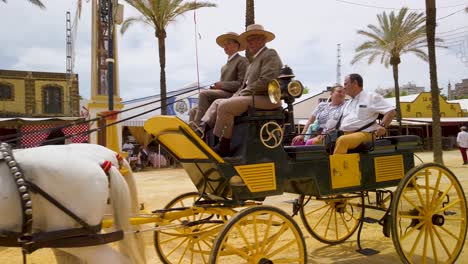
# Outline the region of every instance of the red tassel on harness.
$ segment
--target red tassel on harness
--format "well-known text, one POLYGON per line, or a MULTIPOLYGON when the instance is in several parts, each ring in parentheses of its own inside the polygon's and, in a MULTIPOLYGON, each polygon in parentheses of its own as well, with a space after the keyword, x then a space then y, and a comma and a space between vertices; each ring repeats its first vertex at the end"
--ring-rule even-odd
POLYGON ((116 156, 117 159, 120 163, 123 159, 123 156, 121 154, 117 153, 116 156))
POLYGON ((112 162, 106 160, 106 161, 103 162, 103 164, 101 164, 102 169, 107 173, 108 173, 112 165, 112 162))

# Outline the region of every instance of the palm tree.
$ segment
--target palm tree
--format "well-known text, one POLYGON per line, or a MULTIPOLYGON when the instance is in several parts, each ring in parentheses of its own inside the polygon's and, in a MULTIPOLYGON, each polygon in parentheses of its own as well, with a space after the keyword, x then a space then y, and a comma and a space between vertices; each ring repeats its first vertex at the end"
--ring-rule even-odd
POLYGON ((428 59, 427 54, 421 48, 427 46, 426 35, 425 17, 423 13, 412 12, 408 13, 408 8, 402 8, 397 15, 392 11, 388 16, 385 11, 381 14, 377 15, 379 26, 368 25, 369 31, 359 30, 358 34, 371 38, 355 49, 356 54, 351 63, 353 64, 368 56, 368 64, 372 63, 380 56, 380 62, 387 66, 392 65, 395 89, 397 120, 399 124, 399 132, 401 135, 401 123, 400 94, 398 79, 398 66, 401 61, 401 55, 408 53, 412 53, 426 62, 428 59))
POLYGON ((429 66, 430 74, 432 105, 432 137, 434 156, 434 162, 438 163, 443 164, 442 146, 441 139, 440 112, 440 108, 439 101, 440 91, 438 86, 437 75, 437 70, 435 48, 436 9, 435 0, 426 0, 426 10, 427 18, 426 22, 427 32, 428 52, 429 56, 429 66))
MULTIPOLYGON (((28 0, 28 1, 42 9, 45 9, 45 7, 43 3, 39 0, 28 0)), ((0 0, 6 3, 8 1, 6 0, 0 0)))
POLYGON ((128 18, 122 23, 121 32, 123 35, 129 27, 136 22, 142 23, 152 27, 155 31, 155 36, 158 42, 160 70, 160 82, 161 106, 161 115, 167 115, 166 94, 166 79, 165 68, 166 64, 165 45, 165 40, 167 36, 166 27, 180 15, 193 10, 204 7, 214 7, 217 5, 212 3, 195 1, 182 3, 184 0, 124 0, 140 12, 141 16, 128 18))
MULTIPOLYGON (((254 0, 246 0, 246 4, 245 27, 247 28, 249 25, 254 24, 255 24, 255 13, 254 0)), ((246 53, 246 57, 251 61, 253 55, 251 55, 247 48, 245 52, 246 53)))

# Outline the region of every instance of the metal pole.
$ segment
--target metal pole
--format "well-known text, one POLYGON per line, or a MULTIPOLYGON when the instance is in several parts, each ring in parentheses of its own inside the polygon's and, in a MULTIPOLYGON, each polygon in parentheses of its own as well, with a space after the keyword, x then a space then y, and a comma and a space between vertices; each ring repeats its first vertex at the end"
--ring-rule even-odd
POLYGON ((107 58, 108 66, 108 94, 109 102, 108 100, 109 107, 109 111, 113 111, 114 109, 114 102, 113 98, 114 90, 113 84, 114 85, 113 81, 114 65, 113 42, 114 38, 113 33, 113 24, 114 26, 113 19, 113 3, 112 5, 113 0, 108 0, 108 60, 107 58))

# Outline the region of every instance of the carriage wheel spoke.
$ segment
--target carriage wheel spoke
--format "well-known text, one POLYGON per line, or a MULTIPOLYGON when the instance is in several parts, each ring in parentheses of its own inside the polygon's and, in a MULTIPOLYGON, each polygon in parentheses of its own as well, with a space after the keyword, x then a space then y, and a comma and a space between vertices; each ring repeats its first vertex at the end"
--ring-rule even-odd
POLYGON ((450 251, 447 246, 440 234, 437 230, 438 229, 434 229, 434 232, 438 238, 447 255, 450 256, 450 251))
POLYGON ((437 212, 441 212, 445 211, 454 206, 460 203, 461 201, 461 199, 458 199, 456 200, 442 208, 437 211, 437 212))
POLYGON ((447 188, 439 198, 437 201, 437 203, 435 207, 433 208, 439 208, 445 199, 445 198, 450 190, 453 186, 453 183, 451 182, 450 186, 447 188))
POLYGON ((414 253, 415 250, 419 243, 422 236, 422 232, 420 231, 417 236, 416 239, 413 243, 413 245, 409 253, 409 257, 411 258, 414 253))
POLYGON ((422 197, 422 195, 419 188, 419 184, 418 186, 414 177, 412 180, 412 181, 415 191, 416 189, 417 196, 421 205, 423 208, 426 207, 426 203, 424 201, 422 197))
POLYGON ((324 208, 328 206, 328 204, 326 203, 322 206, 321 206, 318 208, 307 213, 306 215, 308 216, 324 208))
POLYGON ((284 234, 290 228, 285 224, 283 222, 283 225, 277 233, 268 239, 267 247, 265 248, 264 252, 266 252, 270 251, 273 246, 274 246, 276 242, 282 234, 284 234))
POLYGON ((330 209, 332 210, 328 219, 327 225, 324 233, 324 237, 326 238, 328 234, 328 230, 330 229, 330 225, 332 217, 335 212, 335 209, 334 208, 330 209))
POLYGON ((340 214, 340 217, 345 227, 349 234, 350 230, 350 229, 347 223, 347 222, 344 217, 343 214, 340 214))
MULTIPOLYGON (((245 244, 248 248, 248 250, 252 252, 253 250, 253 249, 245 234, 244 235, 244 231, 238 226, 240 225, 236 225, 236 229, 239 233, 243 240, 245 244)), ((240 222, 239 224, 241 224, 240 222)))
POLYGON ((317 222, 312 229, 316 229, 319 224, 320 224, 323 219, 328 213, 331 209, 331 205, 324 214, 319 218, 317 222))
POLYGON ((404 199, 405 200, 415 209, 421 214, 423 213, 421 209, 412 201, 404 194, 402 196, 404 199))
POLYGON ((223 245, 222 253, 226 255, 236 255, 246 260, 250 259, 249 258, 249 254, 246 252, 237 248, 226 242, 223 245))
POLYGON ((424 221, 421 221, 420 223, 415 226, 409 231, 402 236, 401 235, 400 240, 403 240, 414 232, 418 230, 424 223, 424 221))
MULTIPOLYGON (((281 247, 272 252, 267 255, 266 254, 266 258, 270 259, 274 257, 275 255, 280 253, 292 246, 297 242, 295 240, 291 240, 291 241, 287 243, 281 247)), ((276 263, 276 260, 273 262, 276 263)))
POLYGON ((268 243, 268 237, 270 232, 270 228, 272 225, 273 220, 273 216, 271 213, 269 217, 267 224, 266 222, 267 225, 264 236, 263 237, 263 241, 261 243, 260 250, 263 251, 265 250, 265 247, 268 243))
POLYGON ((443 226, 439 226, 440 230, 441 229, 446 233, 452 237, 456 240, 458 241, 459 239, 456 235, 449 230, 443 226))
POLYGON ((438 263, 438 257, 436 248, 435 243, 434 237, 433 226, 430 226, 429 232, 431 243, 433 253, 434 257, 434 260, 436 264, 438 263))
POLYGON ((436 181, 436 185, 435 185, 431 201, 431 204, 434 204, 435 203, 439 188, 440 182, 442 175, 442 171, 439 171, 439 173, 436 181))

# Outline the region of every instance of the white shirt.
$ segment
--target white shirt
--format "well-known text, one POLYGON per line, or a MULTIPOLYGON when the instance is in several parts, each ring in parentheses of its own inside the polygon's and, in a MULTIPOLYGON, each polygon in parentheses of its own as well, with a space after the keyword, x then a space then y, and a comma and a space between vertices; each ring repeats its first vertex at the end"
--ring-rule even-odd
POLYGON ((457 140, 458 146, 464 148, 468 148, 468 132, 464 131, 460 131, 457 136, 457 140))
POLYGON ((236 53, 235 53, 232 55, 228 57, 228 62, 233 59, 236 55, 238 55, 237 51, 236 53))
POLYGON ((267 47, 265 46, 261 48, 253 57, 254 60, 262 51, 263 50, 267 47))
MULTIPOLYGON (((344 107, 341 123, 340 129, 344 131, 353 132, 358 130, 362 127, 376 120, 379 114, 385 114, 390 111, 396 109, 390 103, 386 102, 382 96, 378 94, 370 92, 362 91, 360 93, 350 100, 349 99, 344 107)), ((375 131, 378 127, 377 123, 376 123, 361 131, 368 132, 375 131)))

